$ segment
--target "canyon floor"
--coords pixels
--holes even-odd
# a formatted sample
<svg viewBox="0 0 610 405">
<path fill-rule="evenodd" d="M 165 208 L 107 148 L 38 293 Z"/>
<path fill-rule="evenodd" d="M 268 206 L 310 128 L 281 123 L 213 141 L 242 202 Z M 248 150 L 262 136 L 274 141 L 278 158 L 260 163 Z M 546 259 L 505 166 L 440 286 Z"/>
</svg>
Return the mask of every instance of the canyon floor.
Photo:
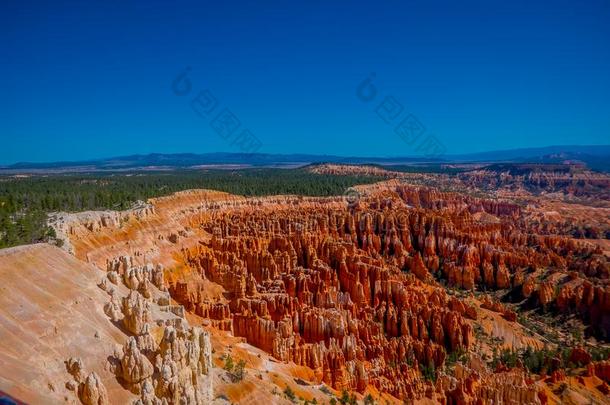
<svg viewBox="0 0 610 405">
<path fill-rule="evenodd" d="M 273 196 L 248 198 L 211 190 L 189 190 L 154 199 L 130 210 L 52 214 L 51 223 L 63 247 L 39 244 L 0 250 L 0 390 L 25 403 L 144 404 L 183 403 L 330 403 L 557 404 L 610 403 L 610 284 L 610 177 L 575 166 L 545 167 L 528 166 L 483 168 L 457 174 L 411 173 L 372 166 L 320 165 L 310 167 L 311 173 L 381 177 L 387 180 L 355 187 L 336 197 Z"/>
</svg>

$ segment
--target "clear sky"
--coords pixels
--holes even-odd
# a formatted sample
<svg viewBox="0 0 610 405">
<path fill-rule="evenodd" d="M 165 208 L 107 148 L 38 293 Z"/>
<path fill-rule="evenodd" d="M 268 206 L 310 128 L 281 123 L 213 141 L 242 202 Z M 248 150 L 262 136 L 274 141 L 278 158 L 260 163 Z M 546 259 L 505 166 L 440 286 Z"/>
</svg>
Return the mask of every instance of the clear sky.
<svg viewBox="0 0 610 405">
<path fill-rule="evenodd" d="M 394 132 L 394 121 L 387 124 L 375 109 L 388 95 L 401 105 L 388 113 L 397 121 L 411 114 L 452 153 L 559 144 L 607 144 L 610 137 L 610 1 L 382 1 L 228 1 L 200 2 L 117 1 L 31 2 L 5 0 L 0 3 L 0 162 L 76 160 L 140 153 L 236 151 L 236 145 L 216 132 L 210 124 L 216 113 L 227 107 L 260 142 L 260 153 L 322 153 L 358 156 L 417 156 L 417 151 Z M 206 88 L 219 102 L 209 117 L 200 117 L 190 106 L 191 99 Z M 358 85 L 374 71 L 375 99 L 366 103 L 356 96 Z M 179 96 L 172 91 L 172 80 L 189 66 L 190 94 Z"/>
</svg>

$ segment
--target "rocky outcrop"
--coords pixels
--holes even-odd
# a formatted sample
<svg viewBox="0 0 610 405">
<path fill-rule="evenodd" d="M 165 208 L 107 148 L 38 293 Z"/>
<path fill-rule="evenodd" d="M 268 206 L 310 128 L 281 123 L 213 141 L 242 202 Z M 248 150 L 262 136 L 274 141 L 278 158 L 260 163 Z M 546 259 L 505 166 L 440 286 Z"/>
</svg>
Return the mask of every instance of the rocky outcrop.
<svg viewBox="0 0 610 405">
<path fill-rule="evenodd" d="M 88 405 L 108 405 L 110 403 L 107 391 L 99 376 L 96 372 L 92 372 L 87 375 L 85 371 L 83 361 L 79 358 L 73 357 L 65 361 L 65 363 L 67 372 L 74 378 L 66 382 L 65 386 L 69 391 L 73 391 L 76 389 L 78 397 L 83 404 Z"/>
<path fill-rule="evenodd" d="M 84 365 L 80 358 L 70 358 L 65 362 L 68 373 L 73 377 L 76 382 L 80 382 L 84 381 L 85 377 Z"/>
<path fill-rule="evenodd" d="M 212 400 L 212 358 L 210 337 L 208 332 L 199 327 L 190 327 L 184 318 L 184 307 L 170 304 L 170 297 L 165 284 L 163 267 L 149 264 L 136 266 L 130 256 L 121 256 L 108 262 L 106 275 L 97 286 L 108 294 L 109 301 L 104 305 L 104 313 L 129 336 L 123 346 L 116 349 L 114 354 L 108 356 L 107 368 L 114 374 L 121 385 L 140 398 L 134 403 L 145 405 L 161 405 L 170 403 L 207 404 Z M 98 376 L 89 377 L 83 381 L 83 367 L 81 359 L 73 358 L 66 361 L 66 368 L 79 384 L 79 396 L 84 403 L 107 403 L 107 395 Z"/>
<path fill-rule="evenodd" d="M 510 309 L 505 307 L 502 303 L 493 300 L 486 294 L 481 300 L 481 307 L 492 311 L 500 313 L 505 319 L 511 322 L 515 322 L 517 319 L 517 315 L 514 311 Z"/>
<path fill-rule="evenodd" d="M 447 404 L 505 403 L 510 404 L 541 404 L 538 394 L 539 390 L 533 382 L 528 379 L 524 371 L 518 369 L 491 373 L 487 372 L 481 373 L 461 365 L 457 364 L 454 377 L 445 376 L 441 378 L 437 384 L 437 389 L 445 398 Z"/>
<path fill-rule="evenodd" d="M 100 377 L 94 372 L 91 372 L 86 378 L 78 387 L 78 397 L 84 405 L 106 405 L 110 404 L 107 391 L 101 381 Z"/>
<path fill-rule="evenodd" d="M 592 363 L 588 363 L 587 370 L 588 375 L 592 376 L 596 376 L 607 383 L 610 383 L 610 360 L 601 361 Z"/>
<path fill-rule="evenodd" d="M 132 336 L 125 345 L 123 349 L 123 355 L 120 361 L 120 367 L 117 373 L 124 381 L 130 385 L 135 385 L 140 383 L 146 379 L 152 376 L 154 370 L 152 365 L 148 359 L 139 351 L 137 340 Z"/>
<path fill-rule="evenodd" d="M 592 360 L 592 356 L 582 347 L 575 347 L 571 352 L 569 357 L 569 361 L 574 364 L 579 365 L 588 365 Z"/>
<path fill-rule="evenodd" d="M 170 327 L 166 327 L 155 361 L 156 367 L 160 374 L 156 387 L 156 395 L 160 398 L 168 398 L 171 403 L 204 403 L 209 400 L 210 393 L 201 391 L 202 376 L 210 374 L 211 368 L 211 346 L 208 333 L 199 328 L 192 328 L 187 331 L 182 332 Z"/>
<path fill-rule="evenodd" d="M 363 176 L 372 176 L 382 178 L 395 178 L 404 177 L 404 173 L 396 171 L 386 170 L 377 166 L 355 165 L 329 164 L 319 164 L 308 168 L 311 173 L 321 174 Z"/>
<path fill-rule="evenodd" d="M 123 298 L 122 302 L 123 326 L 130 332 L 137 335 L 143 332 L 144 328 L 147 323 L 152 321 L 151 309 L 151 305 L 149 301 L 147 301 L 145 297 L 136 291 L 132 290 L 129 295 Z"/>
<path fill-rule="evenodd" d="M 172 326 L 165 326 L 162 339 L 158 347 L 151 346 L 147 339 L 130 337 L 123 348 L 122 353 L 117 359 L 116 374 L 132 392 L 138 393 L 141 397 L 139 403 L 181 403 L 206 404 L 212 397 L 210 372 L 212 367 L 211 358 L 211 345 L 208 333 L 199 328 L 190 328 L 183 330 L 176 329 Z M 154 366 L 149 359 L 154 359 Z"/>
</svg>

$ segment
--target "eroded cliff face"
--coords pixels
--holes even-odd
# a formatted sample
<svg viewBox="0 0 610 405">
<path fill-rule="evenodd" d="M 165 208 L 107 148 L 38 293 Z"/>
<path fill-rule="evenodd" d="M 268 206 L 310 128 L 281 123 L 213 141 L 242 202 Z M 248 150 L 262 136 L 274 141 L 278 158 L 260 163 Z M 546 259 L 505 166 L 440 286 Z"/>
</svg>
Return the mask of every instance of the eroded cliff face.
<svg viewBox="0 0 610 405">
<path fill-rule="evenodd" d="M 337 388 L 363 392 L 369 385 L 403 399 L 428 398 L 447 403 L 472 403 L 496 400 L 539 403 L 539 387 L 519 368 L 504 372 L 471 366 L 447 374 L 447 357 L 474 350 L 477 339 L 473 330 L 479 311 L 471 300 L 448 295 L 442 284 L 466 290 L 485 289 L 510 291 L 516 299 L 529 299 L 533 305 L 559 312 L 574 312 L 602 338 L 610 333 L 609 267 L 607 259 L 595 245 L 565 236 L 533 233 L 522 225 L 529 211 L 511 201 L 440 192 L 431 188 L 405 185 L 395 180 L 359 187 L 347 197 L 307 198 L 287 196 L 247 199 L 214 192 L 195 191 L 151 201 L 151 208 L 117 221 L 83 221 L 78 215 L 62 217 L 62 228 L 77 256 L 108 269 L 108 280 L 119 280 L 132 290 L 123 300 L 110 300 L 107 313 L 135 336 L 119 356 L 135 366 L 140 392 L 166 386 L 165 380 L 145 384 L 151 367 L 141 358 L 144 350 L 151 366 L 172 371 L 172 365 L 163 363 L 168 354 L 150 342 L 145 300 L 167 305 L 169 297 L 155 293 L 165 289 L 186 311 L 207 319 L 213 327 L 233 333 L 278 358 L 311 368 L 317 380 Z M 496 302 L 484 300 L 481 305 L 513 323 L 517 314 Z M 179 358 L 182 367 L 194 367 L 192 358 Z M 171 396 L 177 390 L 154 389 L 154 393 Z M 186 331 L 176 338 L 188 342 L 193 332 Z M 425 378 L 442 369 L 435 384 Z M 144 267 L 148 260 L 166 267 Z M 188 386 L 177 391 L 190 396 Z M 183 310 L 169 306 L 178 315 Z M 123 378 L 132 374 L 119 371 Z"/>
<path fill-rule="evenodd" d="M 140 398 L 134 403 L 141 404 L 158 404 L 171 403 L 208 404 L 214 399 L 211 374 L 212 364 L 210 336 L 208 332 L 199 327 L 189 326 L 182 307 L 171 304 L 163 276 L 163 268 L 159 265 L 135 266 L 130 257 L 123 256 L 117 260 L 108 262 L 106 275 L 97 286 L 108 294 L 109 298 L 103 310 L 111 320 L 122 327 L 129 337 L 121 349 L 116 348 L 109 358 L 109 368 L 120 382 Z"/>
<path fill-rule="evenodd" d="M 606 174 L 592 171 L 579 164 L 524 164 L 498 164 L 471 171 L 460 173 L 458 177 L 465 184 L 487 189 L 518 188 L 534 192 L 559 192 L 576 197 L 591 197 L 597 200 L 610 201 L 610 177 Z"/>
</svg>

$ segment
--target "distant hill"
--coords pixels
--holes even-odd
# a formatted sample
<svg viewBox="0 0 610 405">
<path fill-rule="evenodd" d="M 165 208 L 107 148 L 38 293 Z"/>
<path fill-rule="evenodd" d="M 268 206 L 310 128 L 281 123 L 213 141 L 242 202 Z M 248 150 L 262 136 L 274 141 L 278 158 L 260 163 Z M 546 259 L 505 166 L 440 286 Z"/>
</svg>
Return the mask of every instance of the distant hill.
<svg viewBox="0 0 610 405">
<path fill-rule="evenodd" d="M 448 156 L 447 159 L 455 161 L 472 162 L 520 162 L 543 163 L 561 163 L 567 161 L 579 161 L 585 163 L 590 169 L 601 171 L 610 172 L 610 145 L 588 145 L 586 146 L 576 145 L 552 146 L 536 148 L 528 148 L 486 152 L 478 153 Z"/>
<path fill-rule="evenodd" d="M 610 145 L 593 145 L 589 146 L 567 145 L 565 146 L 554 146 L 494 151 L 459 155 L 445 155 L 437 159 L 432 159 L 421 157 L 347 157 L 332 155 L 294 154 L 266 154 L 260 153 L 252 154 L 228 153 L 222 152 L 198 154 L 190 153 L 168 154 L 157 153 L 142 155 L 133 155 L 83 161 L 36 163 L 23 162 L 0 167 L 0 173 L 41 172 L 79 172 L 145 170 L 168 170 L 184 168 L 211 167 L 296 167 L 318 162 L 361 164 L 366 163 L 384 165 L 465 162 L 520 162 L 543 163 L 559 163 L 567 161 L 581 161 L 594 170 L 610 172 Z"/>
<path fill-rule="evenodd" d="M 431 162 L 441 163 L 442 159 L 427 159 L 412 157 L 381 157 L 346 157 L 331 155 L 292 154 L 264 154 L 260 153 L 250 154 L 216 152 L 218 153 L 192 154 L 194 153 L 166 154 L 156 153 L 144 155 L 133 155 L 86 161 L 35 163 L 23 162 L 1 167 L 0 172 L 75 172 L 98 171 L 113 171 L 143 169 L 172 169 L 206 167 L 236 166 L 251 167 L 297 167 L 319 162 L 346 163 L 356 164 L 361 163 L 392 164 L 409 164 L 421 162 Z"/>
</svg>

